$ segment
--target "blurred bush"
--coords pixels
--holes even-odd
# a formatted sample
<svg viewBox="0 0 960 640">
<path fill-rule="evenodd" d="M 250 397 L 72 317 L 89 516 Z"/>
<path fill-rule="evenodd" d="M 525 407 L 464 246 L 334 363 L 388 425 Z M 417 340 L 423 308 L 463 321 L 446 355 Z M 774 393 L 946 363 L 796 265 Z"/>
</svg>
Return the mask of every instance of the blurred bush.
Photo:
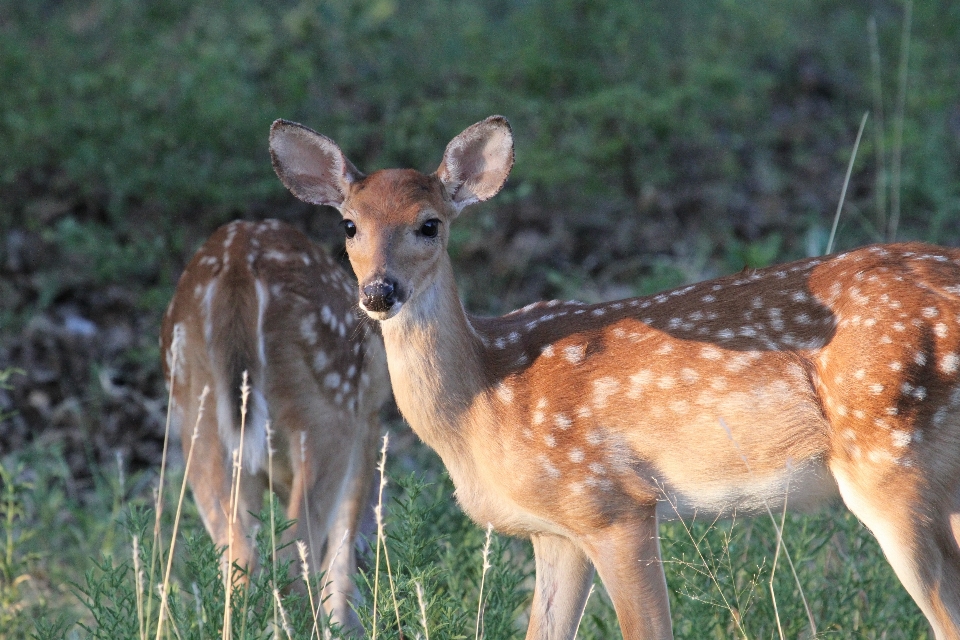
<svg viewBox="0 0 960 640">
<path fill-rule="evenodd" d="M 766 0 L 419 0 L 306 0 L 191 2 L 187 0 L 0 0 L 0 367 L 18 366 L 29 373 L 12 394 L 23 438 L 58 415 L 65 426 L 101 396 L 142 398 L 137 408 L 116 417 L 119 434 L 133 415 L 152 414 L 148 400 L 163 395 L 155 343 L 159 316 L 187 259 L 214 227 L 231 218 L 283 217 L 343 255 L 334 212 L 305 206 L 286 193 L 270 169 L 266 134 L 275 117 L 298 120 L 334 138 L 363 171 L 401 165 L 434 170 L 447 141 L 468 125 L 492 113 L 506 114 L 514 127 L 518 162 L 503 194 L 458 219 L 450 242 L 462 295 L 471 311 L 502 312 L 544 297 L 576 297 L 590 301 L 646 293 L 719 274 L 823 251 L 859 120 L 871 110 L 836 240 L 839 249 L 886 238 L 893 210 L 896 143 L 902 126 L 901 212 L 897 236 L 960 244 L 960 87 L 955 56 L 960 49 L 960 4 L 942 0 L 915 4 L 907 32 L 907 6 L 899 0 L 861 2 Z M 910 35 L 903 114 L 898 97 L 904 35 Z M 73 381 L 66 387 L 58 365 L 76 355 L 81 342 L 87 350 L 71 367 Z M 76 403 L 86 379 L 96 388 Z"/>
<path fill-rule="evenodd" d="M 3 218 L 41 223 L 59 210 L 37 211 L 38 195 L 107 212 L 112 224 L 138 225 L 145 214 L 165 219 L 200 212 L 218 222 L 249 208 L 250 202 L 281 198 L 281 188 L 269 169 L 265 140 L 269 123 L 278 116 L 300 120 L 336 139 L 364 170 L 402 163 L 432 170 L 446 140 L 473 121 L 496 111 L 512 119 L 518 141 L 518 162 L 510 189 L 535 196 L 539 205 L 592 227 L 623 215 L 692 218 L 715 227 L 718 215 L 749 241 L 777 226 L 804 227 L 804 194 L 790 193 L 788 186 L 816 174 L 836 197 L 856 121 L 873 103 L 867 16 L 877 19 L 887 125 L 892 120 L 903 15 L 900 3 L 753 1 L 656 2 L 568 0 L 422 0 L 282 0 L 274 3 L 100 0 L 0 1 L 0 175 Z M 954 62 L 960 43 L 960 6 L 943 0 L 914 7 L 905 134 L 904 192 L 907 229 L 954 230 L 959 212 L 960 102 Z M 869 210 L 869 175 L 851 200 Z M 858 167 L 867 172 L 873 156 L 869 134 Z M 651 240 L 653 250 L 668 250 L 670 244 Z"/>
</svg>

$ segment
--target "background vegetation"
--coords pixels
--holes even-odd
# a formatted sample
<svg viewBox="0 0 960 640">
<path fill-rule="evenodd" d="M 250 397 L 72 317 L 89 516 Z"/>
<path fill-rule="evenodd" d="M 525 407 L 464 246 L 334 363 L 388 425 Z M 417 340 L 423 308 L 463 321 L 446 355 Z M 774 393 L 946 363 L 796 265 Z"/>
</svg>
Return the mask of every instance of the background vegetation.
<svg viewBox="0 0 960 640">
<path fill-rule="evenodd" d="M 451 245 L 463 296 L 473 312 L 500 312 L 545 297 L 576 297 L 592 301 L 648 292 L 740 269 L 823 252 L 859 120 L 870 110 L 838 235 L 839 248 L 896 237 L 960 245 L 960 5 L 943 0 L 908 6 L 896 1 L 685 0 L 640 2 L 628 0 L 307 0 L 192 2 L 185 0 L 0 0 L 0 372 L 0 455 L 5 502 L 1 516 L 0 635 L 23 637 L 36 619 L 93 622 L 75 595 L 94 562 L 130 557 L 130 533 L 115 522 L 138 500 L 147 505 L 161 448 L 165 401 L 156 344 L 159 320 L 184 263 L 213 228 L 232 218 L 278 217 L 299 226 L 342 256 L 335 212 L 302 206 L 284 191 L 271 171 L 265 143 L 270 122 L 277 117 L 298 120 L 335 138 L 362 170 L 401 165 L 434 169 L 449 138 L 491 112 L 506 114 L 514 127 L 518 161 L 504 194 L 458 220 Z M 920 637 L 924 625 L 858 523 L 845 515 L 831 514 L 787 521 L 804 588 L 820 627 L 842 637 Z M 774 634 L 767 578 L 775 546 L 768 522 L 694 528 L 697 547 L 681 526 L 665 527 L 678 635 L 726 637 L 737 632 L 736 617 L 750 621 L 750 637 Z M 398 475 L 429 473 L 446 513 L 432 533 L 439 549 L 478 557 L 484 533 L 459 520 L 434 458 L 421 451 L 393 414 Z M 452 625 L 476 607 L 474 574 L 437 581 L 434 595 L 451 594 Z M 779 567 L 781 618 L 803 633 L 806 617 L 793 590 L 794 579 Z M 612 617 L 601 593 L 593 597 L 582 633 L 608 638 Z M 697 549 L 707 545 L 729 561 L 728 584 L 705 576 Z M 505 543 L 512 568 L 527 573 L 526 546 Z M 468 562 L 418 555 L 443 576 Z M 525 606 L 505 601 L 499 610 L 519 617 Z M 186 564 L 179 575 L 184 590 L 195 579 Z M 187 515 L 186 532 L 202 530 L 194 515 Z"/>
</svg>

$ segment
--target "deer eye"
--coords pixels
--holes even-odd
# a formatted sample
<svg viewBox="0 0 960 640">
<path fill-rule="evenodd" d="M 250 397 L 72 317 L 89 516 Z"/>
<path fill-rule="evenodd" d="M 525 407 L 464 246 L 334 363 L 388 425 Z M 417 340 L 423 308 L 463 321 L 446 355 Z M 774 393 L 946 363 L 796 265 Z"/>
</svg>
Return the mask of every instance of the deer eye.
<svg viewBox="0 0 960 640">
<path fill-rule="evenodd" d="M 357 231 L 356 225 L 353 221 L 349 220 L 342 220 L 341 223 L 344 229 L 345 234 L 347 238 L 352 238 L 356 235 Z"/>
<path fill-rule="evenodd" d="M 422 235 L 429 238 L 433 238 L 437 236 L 440 228 L 440 219 L 429 219 L 423 223 L 419 230 Z"/>
</svg>

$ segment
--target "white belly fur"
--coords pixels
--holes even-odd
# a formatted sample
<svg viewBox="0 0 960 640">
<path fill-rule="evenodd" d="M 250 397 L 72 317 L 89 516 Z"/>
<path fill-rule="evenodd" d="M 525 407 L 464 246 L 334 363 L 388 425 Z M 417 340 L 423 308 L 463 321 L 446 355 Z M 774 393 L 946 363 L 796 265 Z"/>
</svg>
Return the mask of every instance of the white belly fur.
<svg viewBox="0 0 960 640">
<path fill-rule="evenodd" d="M 681 487 L 670 482 L 670 478 L 663 478 L 663 496 L 657 507 L 658 517 L 665 520 L 698 516 L 707 518 L 728 517 L 735 514 L 754 515 L 765 513 L 767 509 L 775 513 L 783 509 L 785 500 L 789 510 L 808 510 L 813 509 L 839 496 L 837 485 L 823 460 L 807 460 L 803 465 L 785 468 L 773 473 L 759 474 L 699 484 L 695 486 L 686 485 Z"/>
</svg>

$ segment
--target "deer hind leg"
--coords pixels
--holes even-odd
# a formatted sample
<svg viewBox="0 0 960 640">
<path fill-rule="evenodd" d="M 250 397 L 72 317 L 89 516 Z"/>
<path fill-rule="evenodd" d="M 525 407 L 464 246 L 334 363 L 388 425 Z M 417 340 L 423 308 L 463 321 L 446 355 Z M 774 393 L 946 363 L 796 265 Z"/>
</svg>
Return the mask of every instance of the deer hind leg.
<svg viewBox="0 0 960 640">
<path fill-rule="evenodd" d="M 341 502 L 346 500 L 350 490 L 350 476 L 353 463 L 350 450 L 337 445 L 345 438 L 331 439 L 322 433 L 304 430 L 295 433 L 304 433 L 302 448 L 300 438 L 295 438 L 295 443 L 291 448 L 292 466 L 294 470 L 287 508 L 287 519 L 296 521 L 295 525 L 287 534 L 287 541 L 301 541 L 306 547 L 308 568 L 311 579 L 326 568 L 323 558 L 325 550 L 330 543 L 328 537 L 333 529 Z M 299 576 L 302 565 L 296 545 L 292 545 L 289 552 L 297 557 L 291 558 Z M 296 589 L 306 591 L 306 586 L 301 578 L 293 583 Z M 332 544 L 337 545 L 342 534 L 341 530 Z M 344 623 L 335 613 L 333 617 L 337 622 Z"/>
<path fill-rule="evenodd" d="M 938 478 L 925 483 L 924 478 L 932 478 L 931 474 L 915 467 L 883 468 L 896 463 L 872 462 L 869 467 L 864 461 L 856 465 L 834 462 L 831 466 L 845 504 L 873 533 L 904 587 L 915 601 L 931 625 L 938 640 L 960 640 L 960 549 L 951 523 L 957 518 L 959 499 L 956 482 L 946 500 L 931 498 L 930 484 L 939 484 Z"/>
<path fill-rule="evenodd" d="M 370 490 L 377 458 L 376 442 L 379 436 L 379 417 L 375 413 L 364 423 L 358 422 L 358 430 L 365 428 L 367 437 L 358 439 L 353 448 L 353 461 L 348 476 L 345 496 L 337 507 L 336 515 L 327 538 L 323 566 L 319 568 L 326 571 L 322 596 L 325 600 L 325 606 L 332 619 L 351 631 L 360 634 L 362 629 L 359 619 L 350 605 L 351 600 L 356 603 L 359 593 L 352 577 L 356 569 L 355 544 L 362 512 L 369 507 Z"/>
<path fill-rule="evenodd" d="M 624 640 L 669 639 L 673 638 L 667 587 L 662 564 L 655 505 L 643 508 L 629 519 L 623 518 L 590 537 L 586 546 L 604 586 L 614 605 Z"/>
<path fill-rule="evenodd" d="M 203 522 L 215 545 L 224 549 L 223 560 L 225 566 L 231 566 L 234 562 L 246 570 L 252 569 L 255 564 L 255 551 L 250 535 L 255 529 L 255 522 L 248 511 L 258 511 L 263 489 L 262 484 L 248 474 L 242 474 L 235 520 L 231 506 L 231 494 L 235 487 L 233 483 L 233 467 L 218 434 L 217 420 L 213 411 L 206 411 L 196 426 L 198 435 L 194 441 L 184 429 L 182 440 L 185 458 L 190 456 L 190 448 L 193 447 L 192 459 L 188 474 L 188 480 Z"/>
<path fill-rule="evenodd" d="M 581 549 L 573 542 L 566 538 L 553 535 L 536 534 L 531 537 L 535 555 L 536 579 L 534 594 L 526 640 L 566 640 L 574 638 L 585 604 L 594 573 L 593 565 Z"/>
</svg>

